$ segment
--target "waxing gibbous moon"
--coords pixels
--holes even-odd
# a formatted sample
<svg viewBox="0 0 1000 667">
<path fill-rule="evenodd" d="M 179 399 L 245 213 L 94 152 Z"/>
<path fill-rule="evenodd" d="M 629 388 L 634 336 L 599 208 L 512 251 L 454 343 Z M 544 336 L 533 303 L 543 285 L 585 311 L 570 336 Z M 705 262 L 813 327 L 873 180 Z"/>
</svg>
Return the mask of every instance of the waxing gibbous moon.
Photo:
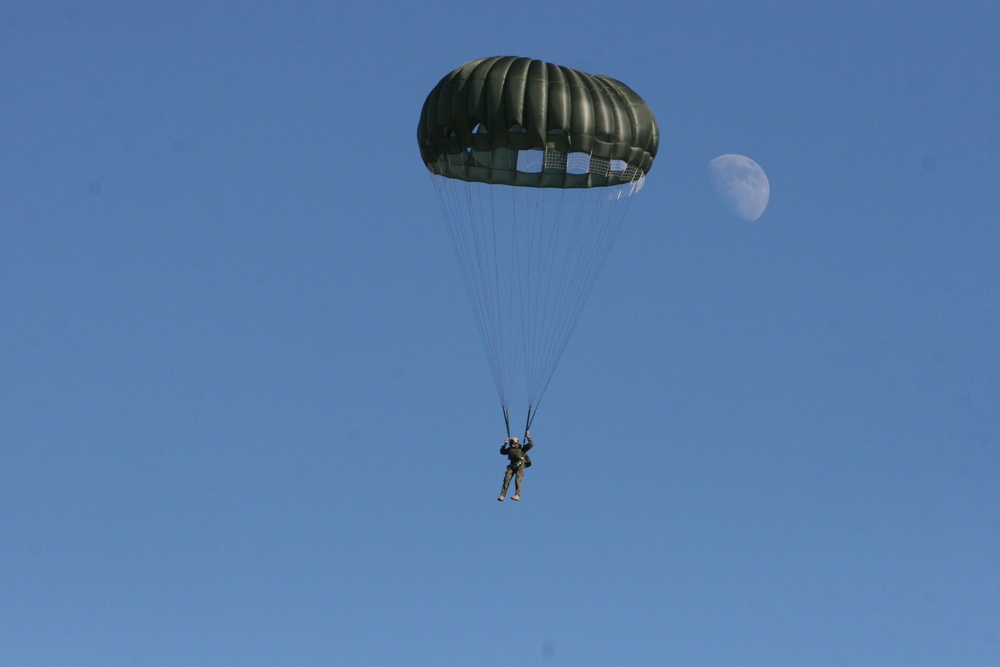
<svg viewBox="0 0 1000 667">
<path fill-rule="evenodd" d="M 709 162 L 709 172 L 713 187 L 729 210 L 744 221 L 751 222 L 756 220 L 762 215 L 769 201 L 769 183 L 765 173 L 758 164 L 746 156 L 735 154 L 727 154 L 715 158 Z"/>
</svg>

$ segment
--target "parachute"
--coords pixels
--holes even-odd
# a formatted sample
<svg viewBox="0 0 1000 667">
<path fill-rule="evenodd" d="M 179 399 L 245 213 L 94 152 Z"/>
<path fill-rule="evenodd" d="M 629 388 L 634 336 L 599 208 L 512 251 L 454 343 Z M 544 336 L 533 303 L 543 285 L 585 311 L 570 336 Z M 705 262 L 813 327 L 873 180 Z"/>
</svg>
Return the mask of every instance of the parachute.
<svg viewBox="0 0 1000 667">
<path fill-rule="evenodd" d="M 515 398 L 527 403 L 527 432 L 625 216 L 631 197 L 642 188 L 658 148 L 659 128 L 649 106 L 627 86 L 617 80 L 527 58 L 493 57 L 469 62 L 444 77 L 425 99 L 417 132 L 420 153 L 435 186 L 500 401 L 509 437 L 510 409 Z"/>
</svg>

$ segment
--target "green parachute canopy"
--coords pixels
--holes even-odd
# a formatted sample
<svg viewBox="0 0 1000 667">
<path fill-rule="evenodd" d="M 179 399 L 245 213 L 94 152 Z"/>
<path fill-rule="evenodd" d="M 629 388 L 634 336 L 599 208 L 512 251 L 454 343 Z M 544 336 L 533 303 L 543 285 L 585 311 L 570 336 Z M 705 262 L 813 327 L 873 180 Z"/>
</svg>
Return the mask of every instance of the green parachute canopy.
<svg viewBox="0 0 1000 667">
<path fill-rule="evenodd" d="M 466 63 L 443 78 L 425 99 L 418 128 L 418 142 L 423 162 L 432 173 L 464 181 L 533 187 L 582 188 L 612 186 L 641 179 L 649 171 L 658 148 L 659 130 L 654 116 L 645 101 L 624 84 L 610 77 L 595 75 L 533 59 L 514 57 L 490 57 Z"/>
<path fill-rule="evenodd" d="M 659 127 L 649 107 L 634 91 L 617 80 L 526 58 L 494 57 L 469 62 L 444 77 L 431 91 L 423 106 L 417 132 L 420 154 L 435 187 L 510 435 L 510 408 L 523 400 L 527 407 L 525 426 L 527 432 L 634 197 L 642 188 L 658 148 Z"/>
</svg>

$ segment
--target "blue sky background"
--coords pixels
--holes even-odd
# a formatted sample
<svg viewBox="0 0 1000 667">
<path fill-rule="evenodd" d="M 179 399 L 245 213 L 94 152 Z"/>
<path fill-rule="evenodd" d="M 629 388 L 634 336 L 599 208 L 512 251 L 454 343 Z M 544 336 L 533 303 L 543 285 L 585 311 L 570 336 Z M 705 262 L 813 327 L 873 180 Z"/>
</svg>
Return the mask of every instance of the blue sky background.
<svg viewBox="0 0 1000 667">
<path fill-rule="evenodd" d="M 4 2 L 0 8 L 0 664 L 27 666 L 68 665 L 997 665 L 1000 660 L 1000 16 L 996 3 L 369 2 L 348 3 L 144 2 L 140 3 Z M 502 54 L 528 56 L 622 79 L 647 100 L 661 124 L 660 152 L 562 360 L 533 428 L 538 443 L 520 504 L 495 502 L 503 472 L 501 413 L 415 133 L 423 98 L 444 74 L 468 60 Z M 748 155 L 768 172 L 772 201 L 757 223 L 738 222 L 713 199 L 705 165 L 724 152 Z"/>
</svg>

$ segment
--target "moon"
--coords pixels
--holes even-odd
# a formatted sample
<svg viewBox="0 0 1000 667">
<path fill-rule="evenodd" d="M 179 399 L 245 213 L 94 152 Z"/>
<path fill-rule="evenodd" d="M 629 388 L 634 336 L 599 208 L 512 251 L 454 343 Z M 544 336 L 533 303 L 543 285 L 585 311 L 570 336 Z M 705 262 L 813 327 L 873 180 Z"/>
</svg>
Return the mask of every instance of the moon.
<svg viewBox="0 0 1000 667">
<path fill-rule="evenodd" d="M 726 154 L 715 158 L 709 162 L 708 166 L 713 187 L 730 211 L 744 221 L 753 222 L 762 215 L 768 203 L 770 190 L 767 176 L 758 164 L 748 157 L 737 154 Z"/>
</svg>

